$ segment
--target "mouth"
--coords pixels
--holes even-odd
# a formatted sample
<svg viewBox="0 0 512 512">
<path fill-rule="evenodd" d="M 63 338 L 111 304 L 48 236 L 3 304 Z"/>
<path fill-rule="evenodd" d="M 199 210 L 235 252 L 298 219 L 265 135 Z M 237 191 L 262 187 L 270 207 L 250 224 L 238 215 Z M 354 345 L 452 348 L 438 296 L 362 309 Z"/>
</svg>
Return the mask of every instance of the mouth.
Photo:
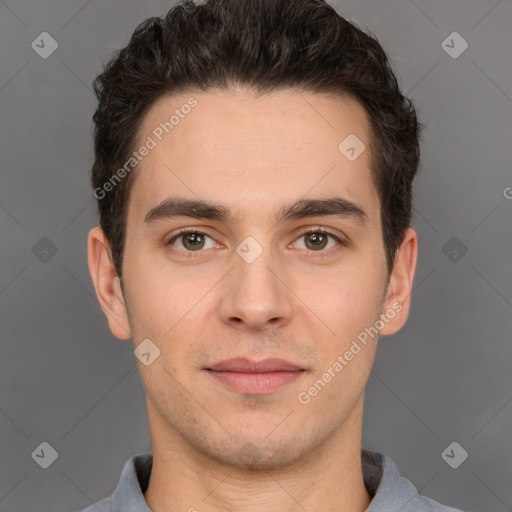
<svg viewBox="0 0 512 512">
<path fill-rule="evenodd" d="M 267 394 L 273 392 L 286 385 L 300 378 L 307 370 L 282 359 L 277 359 L 273 358 L 260 361 L 254 361 L 244 358 L 236 358 L 223 361 L 204 369 L 215 381 L 219 382 L 230 389 L 241 393 L 254 394 Z"/>
</svg>

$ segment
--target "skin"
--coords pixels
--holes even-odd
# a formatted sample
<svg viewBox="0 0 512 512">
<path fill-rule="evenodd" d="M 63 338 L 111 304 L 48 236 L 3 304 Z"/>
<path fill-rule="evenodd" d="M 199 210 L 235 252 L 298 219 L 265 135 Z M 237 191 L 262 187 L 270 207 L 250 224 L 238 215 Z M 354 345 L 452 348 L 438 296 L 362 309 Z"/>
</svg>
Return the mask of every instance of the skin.
<svg viewBox="0 0 512 512">
<path fill-rule="evenodd" d="M 379 332 L 385 336 L 395 333 L 406 323 L 417 256 L 417 234 L 409 228 L 396 257 L 391 275 L 387 275 L 378 196 L 370 175 L 369 121 L 363 107 L 353 99 L 301 93 L 288 89 L 257 98 L 248 90 L 232 88 L 228 91 L 196 92 L 162 98 L 149 110 L 140 127 L 137 147 L 175 110 L 193 96 L 199 104 L 140 162 L 129 201 L 123 269 L 124 297 L 113 266 L 109 245 L 99 225 L 89 231 L 88 262 L 97 295 L 113 334 L 122 339 L 133 338 L 135 347 L 147 337 L 160 349 L 160 355 L 148 367 L 136 359 L 147 396 L 147 408 L 153 448 L 153 471 L 145 498 L 152 511 L 217 511 L 258 512 L 271 506 L 275 512 L 292 512 L 299 508 L 337 512 L 364 511 L 371 503 L 362 478 L 360 451 L 364 392 L 376 352 L 376 336 L 305 406 L 297 401 L 298 394 L 313 385 L 349 349 L 351 342 L 397 303 L 403 307 Z M 202 369 L 238 355 L 257 360 L 277 356 L 307 369 L 298 379 L 267 395 L 243 394 L 224 387 Z M 221 203 L 239 217 L 231 222 L 181 217 L 144 225 L 145 213 L 172 194 Z M 302 198 L 327 198 L 335 195 L 360 204 L 368 216 L 365 224 L 351 218 L 317 216 L 275 224 L 275 213 L 283 206 Z M 351 163 L 337 147 L 352 132 L 366 144 L 366 150 Z M 248 235 L 258 241 L 264 251 L 253 263 L 247 263 L 235 250 Z M 186 236 L 166 245 L 182 227 L 200 228 L 208 234 L 198 252 Z M 343 245 L 331 238 L 317 249 L 304 230 L 321 227 L 348 243 Z"/>
</svg>

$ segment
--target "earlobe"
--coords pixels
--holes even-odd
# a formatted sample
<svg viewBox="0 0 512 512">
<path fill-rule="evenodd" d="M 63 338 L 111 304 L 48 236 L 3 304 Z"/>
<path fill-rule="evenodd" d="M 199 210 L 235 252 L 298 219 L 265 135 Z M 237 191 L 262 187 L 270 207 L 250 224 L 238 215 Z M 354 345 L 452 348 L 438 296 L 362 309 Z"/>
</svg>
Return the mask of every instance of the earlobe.
<svg viewBox="0 0 512 512">
<path fill-rule="evenodd" d="M 98 225 L 91 229 L 88 236 L 88 262 L 89 270 L 95 289 L 98 300 L 102 309 L 106 316 L 112 334 L 121 339 L 129 339 L 131 335 L 126 305 L 119 282 L 119 279 L 116 275 L 110 251 L 110 246 L 101 227 Z"/>
<path fill-rule="evenodd" d="M 384 326 L 380 331 L 381 336 L 389 336 L 399 331 L 405 323 L 408 317 L 410 306 L 410 299 L 417 261 L 417 234 L 412 228 L 408 228 L 404 236 L 404 240 L 397 252 L 392 272 L 388 282 L 387 293 L 381 313 L 381 317 L 384 322 Z"/>
</svg>

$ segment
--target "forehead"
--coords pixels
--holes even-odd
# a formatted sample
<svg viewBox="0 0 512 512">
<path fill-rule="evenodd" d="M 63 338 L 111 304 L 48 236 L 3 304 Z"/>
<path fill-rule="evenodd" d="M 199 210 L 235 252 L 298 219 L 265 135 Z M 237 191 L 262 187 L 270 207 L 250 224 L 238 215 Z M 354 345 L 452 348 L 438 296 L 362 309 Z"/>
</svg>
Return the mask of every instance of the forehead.
<svg viewBox="0 0 512 512">
<path fill-rule="evenodd" d="M 370 127 L 366 111 L 357 101 L 347 97 L 332 97 L 325 95 L 299 93 L 293 90 L 284 90 L 258 97 L 244 90 L 234 89 L 230 91 L 181 93 L 160 98 L 145 115 L 139 129 L 135 149 L 145 146 L 151 147 L 137 165 L 128 210 L 140 217 L 150 208 L 172 195 L 221 203 L 241 213 L 258 211 L 263 217 L 273 204 L 271 215 L 285 202 L 303 197 L 320 197 L 334 194 L 364 204 L 370 216 L 378 213 L 378 198 L 371 179 L 370 166 Z"/>
</svg>

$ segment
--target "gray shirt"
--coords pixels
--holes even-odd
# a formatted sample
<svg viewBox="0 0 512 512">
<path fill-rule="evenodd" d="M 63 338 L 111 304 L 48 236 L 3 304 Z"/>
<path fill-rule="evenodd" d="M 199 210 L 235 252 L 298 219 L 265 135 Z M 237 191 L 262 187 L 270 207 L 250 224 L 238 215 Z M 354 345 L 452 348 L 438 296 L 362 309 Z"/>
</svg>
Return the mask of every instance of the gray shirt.
<svg viewBox="0 0 512 512">
<path fill-rule="evenodd" d="M 419 495 L 410 481 L 400 475 L 396 466 L 390 457 L 377 452 L 361 449 L 363 478 L 366 488 L 372 499 L 371 503 L 365 512 L 462 512 L 461 510 L 445 506 L 431 499 Z M 90 506 L 82 512 L 152 512 L 144 500 L 143 494 L 148 486 L 152 465 L 152 451 L 135 455 L 125 463 L 118 485 L 112 495 Z"/>
</svg>

